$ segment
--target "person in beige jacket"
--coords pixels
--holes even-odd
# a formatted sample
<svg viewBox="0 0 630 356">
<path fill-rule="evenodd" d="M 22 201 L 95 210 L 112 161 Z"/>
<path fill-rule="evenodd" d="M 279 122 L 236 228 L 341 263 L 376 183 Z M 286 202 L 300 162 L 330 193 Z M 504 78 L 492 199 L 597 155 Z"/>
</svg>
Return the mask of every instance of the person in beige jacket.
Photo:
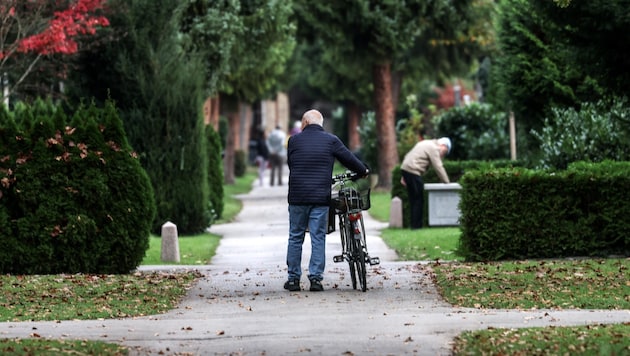
<svg viewBox="0 0 630 356">
<path fill-rule="evenodd" d="M 443 166 L 442 160 L 451 150 L 451 141 L 448 137 L 443 137 L 438 139 L 420 141 L 406 154 L 401 165 L 401 182 L 407 189 L 410 208 L 410 225 L 411 229 L 418 229 L 423 227 L 424 187 L 422 176 L 427 170 L 431 166 L 435 169 L 440 181 L 444 183 L 449 183 L 449 178 Z"/>
</svg>

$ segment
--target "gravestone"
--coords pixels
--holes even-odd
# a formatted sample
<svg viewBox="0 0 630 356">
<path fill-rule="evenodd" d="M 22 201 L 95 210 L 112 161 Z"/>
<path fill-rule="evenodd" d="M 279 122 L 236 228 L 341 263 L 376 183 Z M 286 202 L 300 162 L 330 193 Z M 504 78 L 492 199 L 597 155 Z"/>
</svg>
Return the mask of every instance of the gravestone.
<svg viewBox="0 0 630 356">
<path fill-rule="evenodd" d="M 423 185 L 426 192 L 427 190 L 428 200 L 428 214 L 429 226 L 459 226 L 459 216 L 460 218 L 459 203 L 460 199 L 459 192 L 461 189 L 461 185 L 457 183 L 449 183 L 445 184 L 441 183 L 428 183 Z"/>
<path fill-rule="evenodd" d="M 162 225 L 161 232 L 161 260 L 164 262 L 180 262 L 180 258 L 178 238 L 178 234 L 176 225 L 169 221 Z"/>
<path fill-rule="evenodd" d="M 390 209 L 390 216 L 389 227 L 394 228 L 403 228 L 403 211 L 402 200 L 397 196 L 392 199 Z"/>
</svg>

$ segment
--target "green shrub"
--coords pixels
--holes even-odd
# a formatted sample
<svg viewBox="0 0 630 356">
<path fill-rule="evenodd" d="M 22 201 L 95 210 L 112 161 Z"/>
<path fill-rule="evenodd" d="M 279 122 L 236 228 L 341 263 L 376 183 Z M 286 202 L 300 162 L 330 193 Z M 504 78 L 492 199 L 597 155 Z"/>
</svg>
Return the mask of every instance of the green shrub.
<svg viewBox="0 0 630 356">
<path fill-rule="evenodd" d="M 448 159 L 455 160 L 478 160 L 505 159 L 509 158 L 509 146 L 508 123 L 507 114 L 496 112 L 490 104 L 473 103 L 472 104 L 453 108 L 439 115 L 434 118 L 436 132 L 436 136 L 446 136 L 452 139 L 453 147 Z"/>
<path fill-rule="evenodd" d="M 572 108 L 563 109 L 553 108 L 551 118 L 545 118 L 544 126 L 540 132 L 532 131 L 533 136 L 539 140 L 542 158 L 540 164 L 543 168 L 550 168 L 565 169 L 571 162 L 582 161 L 600 162 L 607 159 L 616 160 L 630 160 L 630 109 L 626 99 L 615 99 L 610 103 L 603 101 L 595 103 L 584 103 L 578 111 Z"/>
<path fill-rule="evenodd" d="M 213 212 L 214 220 L 221 218 L 223 213 L 224 204 L 223 200 L 224 194 L 223 184 L 224 176 L 223 172 L 222 149 L 221 140 L 218 134 L 211 125 L 207 125 L 206 130 L 208 157 L 209 162 L 208 167 L 208 179 L 209 183 L 211 208 Z"/>
<path fill-rule="evenodd" d="M 461 181 L 462 186 L 460 206 L 462 232 L 458 254 L 472 261 L 491 260 L 570 257 L 575 256 L 605 256 L 609 254 L 622 255 L 630 254 L 630 238 L 624 231 L 630 230 L 630 222 L 627 218 L 630 208 L 627 202 L 630 198 L 630 162 L 605 162 L 598 165 L 581 164 L 564 171 L 545 171 L 520 168 L 480 170 L 466 173 Z"/>
<path fill-rule="evenodd" d="M 247 166 L 246 153 L 242 150 L 236 150 L 235 152 L 234 169 L 234 173 L 236 177 L 243 177 L 246 172 Z"/>
<path fill-rule="evenodd" d="M 358 128 L 361 143 L 360 154 L 361 160 L 367 164 L 372 172 L 378 172 L 378 158 L 377 143 L 376 120 L 374 112 L 368 112 L 363 114 L 361 120 L 361 124 Z"/>
<path fill-rule="evenodd" d="M 125 36 L 117 36 L 116 41 L 104 41 L 98 51 L 85 52 L 77 59 L 83 70 L 74 72 L 75 80 L 70 81 L 68 102 L 73 103 L 86 96 L 102 101 L 110 98 L 116 102 L 130 143 L 139 156 L 141 164 L 149 176 L 154 189 L 157 211 L 152 226 L 152 233 L 160 234 L 162 225 L 168 221 L 176 224 L 179 234 L 195 234 L 205 231 L 212 223 L 212 211 L 208 181 L 208 162 L 205 129 L 202 111 L 207 81 L 204 75 L 206 65 L 202 56 L 187 55 L 183 48 L 183 42 L 178 13 L 182 1 L 172 0 L 157 1 L 149 0 L 128 1 L 112 1 L 111 8 L 124 7 L 124 11 L 112 11 L 108 17 L 112 24 Z"/>
<path fill-rule="evenodd" d="M 595 239 L 598 250 L 613 254 L 630 254 L 630 244 L 630 223 L 628 219 L 630 215 L 630 192 L 628 188 L 630 180 L 630 162 L 616 162 L 607 160 L 599 163 L 583 162 L 572 163 L 568 168 L 568 176 L 581 176 L 584 184 L 580 192 L 589 204 L 583 208 L 589 213 L 590 230 L 594 233 L 588 238 Z"/>
<path fill-rule="evenodd" d="M 121 122 L 112 103 L 108 102 L 104 109 L 81 106 L 71 119 L 67 119 L 61 110 L 49 103 L 39 101 L 31 106 L 19 105 L 12 114 L 0 107 L 0 128 L 5 145 L 0 146 L 0 239 L 5 247 L 0 251 L 0 271 L 4 273 L 37 274 L 62 273 L 126 273 L 136 268 L 141 262 L 148 247 L 150 227 L 155 214 L 155 205 L 152 188 L 148 178 L 127 142 Z"/>
<path fill-rule="evenodd" d="M 405 103 L 408 108 L 408 117 L 398 120 L 396 124 L 397 138 L 397 148 L 399 156 L 399 160 L 402 162 L 406 153 L 411 150 L 423 135 L 423 114 L 417 108 L 418 104 L 417 103 L 418 100 L 416 95 L 410 95 L 406 97 Z M 375 134 L 373 139 L 377 136 Z"/>
</svg>

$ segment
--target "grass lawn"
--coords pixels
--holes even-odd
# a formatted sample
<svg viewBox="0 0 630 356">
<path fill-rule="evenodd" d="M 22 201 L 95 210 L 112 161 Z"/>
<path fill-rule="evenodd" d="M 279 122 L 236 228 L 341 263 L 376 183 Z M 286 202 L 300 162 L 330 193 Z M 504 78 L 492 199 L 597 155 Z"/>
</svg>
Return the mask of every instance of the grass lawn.
<svg viewBox="0 0 630 356">
<path fill-rule="evenodd" d="M 229 222 L 233 220 L 235 216 L 239 213 L 242 207 L 242 202 L 234 196 L 241 194 L 244 194 L 250 191 L 253 183 L 257 178 L 257 173 L 255 167 L 249 167 L 246 173 L 244 176 L 235 178 L 235 183 L 231 185 L 224 185 L 224 205 L 223 216 L 217 221 L 214 223 L 220 224 Z"/>
<path fill-rule="evenodd" d="M 630 354 L 630 344 L 628 337 L 630 330 L 630 325 L 590 325 L 577 327 L 556 327 L 513 329 L 491 329 L 473 332 L 464 332 L 456 338 L 453 350 L 454 355 L 582 355 L 586 356 L 595 355 L 618 356 Z"/>
<path fill-rule="evenodd" d="M 407 261 L 421 261 L 432 260 L 455 261 L 463 260 L 455 252 L 461 231 L 457 228 L 450 228 L 426 228 L 417 230 L 403 229 L 386 229 L 382 231 L 381 237 L 387 245 L 397 251 L 400 260 Z"/>
<path fill-rule="evenodd" d="M 125 347 L 115 344 L 96 341 L 68 340 L 53 340 L 32 338 L 18 340 L 4 339 L 0 339 L 0 354 L 3 355 L 45 356 L 68 355 L 109 355 L 113 356 L 128 355 L 128 351 Z"/>
<path fill-rule="evenodd" d="M 161 238 L 158 236 L 151 236 L 150 241 L 150 246 L 141 264 L 144 265 L 207 265 L 213 256 L 220 241 L 220 236 L 209 233 L 198 234 L 200 235 L 188 236 L 179 236 L 180 263 L 170 262 L 166 263 L 161 260 Z M 224 185 L 224 207 L 223 216 L 216 223 L 227 223 L 233 220 L 235 216 L 239 213 L 242 207 L 242 202 L 234 196 L 249 192 L 256 177 L 255 171 L 248 171 L 248 173 L 241 177 L 236 177 L 234 185 Z"/>
<path fill-rule="evenodd" d="M 388 245 L 396 250 L 402 260 L 431 260 L 429 267 L 438 290 L 450 304 L 476 308 L 630 309 L 630 259 L 593 259 L 501 262 L 476 264 L 459 262 L 454 250 L 459 238 L 459 228 L 428 228 L 413 232 L 403 229 L 384 229 L 383 238 Z M 0 321 L 35 320 L 60 320 L 129 317 L 158 314 L 170 309 L 182 298 L 197 276 L 197 272 L 175 272 L 171 273 L 136 273 L 128 275 L 102 275 L 0 276 Z M 455 355 L 630 355 L 630 324 L 618 325 L 593 325 L 581 327 L 564 327 L 505 329 L 492 329 L 463 333 L 456 338 L 453 348 Z M 68 353 L 110 355 L 126 355 L 129 351 L 119 345 L 90 341 L 72 341 L 29 339 L 9 340 L 0 338 L 0 354 L 37 355 Z M 205 264 L 211 259 L 220 238 L 209 233 L 196 236 L 187 236 L 180 239 L 181 264 Z M 229 222 L 240 210 L 241 204 L 233 195 L 248 192 L 256 175 L 248 174 L 232 186 L 226 187 L 226 207 L 223 222 Z M 372 196 L 371 216 L 384 221 L 389 221 L 389 193 L 374 192 Z M 159 261 L 160 241 L 158 237 L 153 237 L 143 264 L 163 264 Z M 43 299 L 47 300 L 44 307 L 39 302 Z"/>
<path fill-rule="evenodd" d="M 180 259 L 180 263 L 172 262 L 163 262 L 161 259 L 161 238 L 157 236 L 150 236 L 150 247 L 147 251 L 145 257 L 142 262 L 142 265 L 208 265 L 220 242 L 220 236 L 208 233 L 198 235 L 192 236 L 179 236 L 178 241 L 179 245 Z"/>
<path fill-rule="evenodd" d="M 630 259 L 614 259 L 571 259 L 473 263 L 435 263 L 431 266 L 435 274 L 434 280 L 444 298 L 451 304 L 464 307 L 479 308 L 514 309 L 630 309 Z"/>
<path fill-rule="evenodd" d="M 0 321 L 59 320 L 115 318 L 151 315 L 163 313 L 173 308 L 190 287 L 199 273 L 195 272 L 166 273 L 160 272 L 142 273 L 138 272 L 125 275 L 101 275 L 79 274 L 44 275 L 0 275 L 1 296 L 0 294 Z"/>
<path fill-rule="evenodd" d="M 427 228 L 416 230 L 387 228 L 383 230 L 381 236 L 386 244 L 397 252 L 400 260 L 408 261 L 444 260 L 447 261 L 459 261 L 463 259 L 455 253 L 461 232 L 458 227 L 427 227 Z M 378 192 L 371 192 L 371 206 L 369 213 L 372 217 L 380 221 L 388 222 L 389 218 L 391 202 L 391 196 L 389 192 Z"/>
</svg>

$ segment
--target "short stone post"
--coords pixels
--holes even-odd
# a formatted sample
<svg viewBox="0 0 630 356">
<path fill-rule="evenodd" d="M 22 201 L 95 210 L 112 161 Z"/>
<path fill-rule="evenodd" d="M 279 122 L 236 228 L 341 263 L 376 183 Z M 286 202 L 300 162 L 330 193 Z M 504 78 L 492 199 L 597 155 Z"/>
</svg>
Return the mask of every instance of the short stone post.
<svg viewBox="0 0 630 356">
<path fill-rule="evenodd" d="M 390 209 L 390 216 L 389 227 L 394 228 L 403 228 L 403 213 L 402 200 L 397 196 L 392 199 Z"/>
<path fill-rule="evenodd" d="M 178 238 L 178 234 L 176 225 L 169 221 L 162 225 L 161 232 L 161 260 L 165 262 L 180 262 L 180 258 Z"/>
</svg>

